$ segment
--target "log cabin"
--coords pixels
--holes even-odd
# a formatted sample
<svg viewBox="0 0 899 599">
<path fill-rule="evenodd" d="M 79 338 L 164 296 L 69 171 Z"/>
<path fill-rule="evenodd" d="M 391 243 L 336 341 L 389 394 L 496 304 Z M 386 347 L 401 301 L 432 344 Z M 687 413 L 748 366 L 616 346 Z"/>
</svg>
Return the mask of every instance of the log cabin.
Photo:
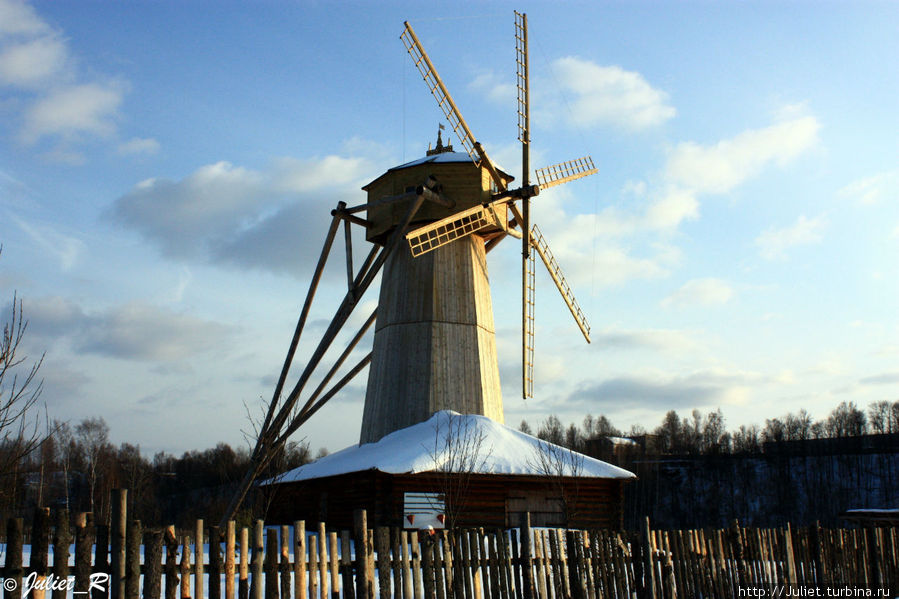
<svg viewBox="0 0 899 599">
<path fill-rule="evenodd" d="M 393 432 L 376 442 L 353 446 L 264 482 L 274 494 L 267 519 L 273 523 L 322 522 L 333 528 L 352 528 L 354 510 L 365 508 L 370 526 L 400 526 L 405 528 L 482 527 L 518 527 L 525 513 L 530 513 L 532 526 L 565 526 L 575 528 L 620 528 L 623 517 L 623 487 L 636 476 L 626 470 L 536 438 L 479 415 L 440 411 L 424 422 Z"/>
</svg>

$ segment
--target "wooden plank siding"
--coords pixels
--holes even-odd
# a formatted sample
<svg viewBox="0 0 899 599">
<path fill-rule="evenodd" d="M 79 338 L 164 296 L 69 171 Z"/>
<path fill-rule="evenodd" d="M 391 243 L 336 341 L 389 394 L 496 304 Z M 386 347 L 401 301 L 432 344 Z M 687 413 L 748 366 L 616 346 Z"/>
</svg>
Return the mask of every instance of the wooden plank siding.
<svg viewBox="0 0 899 599">
<path fill-rule="evenodd" d="M 422 422 L 438 411 L 448 409 L 458 412 L 485 415 L 498 422 L 503 423 L 502 395 L 498 367 L 493 315 L 484 246 L 478 237 L 468 236 L 415 259 L 405 250 L 392 253 L 384 267 L 360 439 L 363 443 L 374 442 L 391 432 Z"/>
<path fill-rule="evenodd" d="M 452 209 L 426 201 L 419 210 L 412 225 L 436 221 L 489 200 L 491 192 L 492 180 L 487 170 L 479 168 L 465 156 L 465 161 L 426 163 L 390 170 L 362 188 L 368 193 L 368 203 L 372 204 L 384 198 L 403 194 L 424 183 L 429 176 L 434 176 L 443 187 L 443 194 L 457 204 Z M 370 224 L 367 230 L 367 241 L 383 244 L 388 234 L 404 216 L 409 203 L 401 201 L 369 207 L 366 217 Z M 497 215 L 508 220 L 506 205 L 497 206 Z M 514 179 L 509 175 L 508 181 Z"/>
<path fill-rule="evenodd" d="M 542 497 L 548 509 L 537 526 L 562 526 L 559 513 L 552 514 L 550 508 L 564 489 L 571 504 L 569 511 L 572 516 L 569 526 L 580 528 L 620 528 L 623 518 L 623 479 L 612 479 L 471 474 L 464 503 L 459 510 L 457 526 L 518 527 L 522 511 L 516 510 L 516 500 L 525 497 Z M 325 521 L 338 528 L 352 528 L 354 509 L 367 510 L 370 526 L 403 526 L 403 495 L 407 492 L 443 492 L 444 475 L 439 473 L 391 474 L 372 470 L 277 485 L 269 516 L 272 523 L 291 523 L 296 520 Z M 539 510 L 532 517 L 539 517 Z"/>
</svg>

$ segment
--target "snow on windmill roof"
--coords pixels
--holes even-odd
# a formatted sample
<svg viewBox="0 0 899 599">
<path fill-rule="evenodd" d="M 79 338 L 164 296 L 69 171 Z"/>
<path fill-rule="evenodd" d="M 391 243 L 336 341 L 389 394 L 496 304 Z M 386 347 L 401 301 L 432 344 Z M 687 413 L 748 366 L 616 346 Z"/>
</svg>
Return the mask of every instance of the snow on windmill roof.
<svg viewBox="0 0 899 599">
<path fill-rule="evenodd" d="M 439 411 L 426 421 L 394 432 L 373 443 L 352 446 L 290 471 L 266 483 L 285 483 L 326 477 L 368 470 L 376 470 L 390 474 L 417 473 L 439 470 L 452 472 L 460 462 L 468 462 L 469 466 L 458 470 L 480 474 L 547 476 L 546 467 L 540 465 L 540 455 L 554 454 L 567 457 L 568 450 L 500 424 L 484 416 L 468 414 L 462 415 L 452 411 Z M 563 469 L 553 475 L 599 478 L 636 478 L 633 473 L 602 461 L 575 453 L 576 460 L 560 459 L 556 465 Z M 462 446 L 477 439 L 482 439 L 476 459 L 460 460 L 458 455 Z"/>
<path fill-rule="evenodd" d="M 443 152 L 438 154 L 428 155 L 406 163 L 388 169 L 388 172 L 428 163 L 445 163 L 468 162 L 472 162 L 472 158 L 467 153 L 461 152 Z M 494 166 L 500 171 L 508 177 L 515 179 L 510 175 L 499 165 L 494 162 Z"/>
</svg>

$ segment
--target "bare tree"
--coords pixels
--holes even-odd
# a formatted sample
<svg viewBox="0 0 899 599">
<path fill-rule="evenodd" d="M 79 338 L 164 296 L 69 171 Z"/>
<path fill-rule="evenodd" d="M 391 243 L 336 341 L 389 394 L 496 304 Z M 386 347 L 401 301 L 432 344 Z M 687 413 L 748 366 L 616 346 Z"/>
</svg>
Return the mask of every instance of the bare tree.
<svg viewBox="0 0 899 599">
<path fill-rule="evenodd" d="M 97 487 L 101 472 L 101 463 L 104 452 L 108 452 L 112 449 L 109 443 L 109 428 L 103 417 L 95 417 L 82 420 L 75 428 L 75 437 L 83 453 L 82 457 L 86 470 L 85 475 L 87 479 L 90 511 L 98 515 L 94 499 L 98 496 Z"/>
<path fill-rule="evenodd" d="M 432 448 L 426 448 L 439 476 L 440 491 L 443 496 L 446 520 L 445 524 L 449 527 L 455 527 L 460 516 L 465 513 L 469 497 L 471 481 L 473 474 L 483 470 L 493 453 L 493 446 L 486 447 L 487 434 L 478 427 L 475 419 L 465 415 L 450 413 L 445 421 L 437 419 L 434 425 L 434 443 Z"/>
<path fill-rule="evenodd" d="M 584 471 L 585 456 L 570 448 L 563 447 L 556 444 L 543 441 L 534 446 L 533 454 L 527 458 L 530 467 L 546 478 L 548 486 L 559 506 L 563 526 L 570 526 L 576 517 L 578 512 L 579 488 L 578 482 Z"/>
<path fill-rule="evenodd" d="M 891 427 L 891 407 L 890 402 L 884 400 L 872 403 L 868 408 L 868 419 L 872 434 L 880 434 L 892 432 Z"/>
<path fill-rule="evenodd" d="M 859 436 L 865 434 L 867 427 L 866 417 L 864 412 L 856 407 L 855 402 L 843 402 L 833 410 L 825 423 L 825 430 L 831 438 L 854 436 Z"/>
<path fill-rule="evenodd" d="M 42 381 L 38 379 L 38 373 L 44 359 L 43 355 L 32 361 L 26 355 L 22 355 L 22 344 L 28 324 L 24 318 L 22 300 L 14 293 L 9 314 L 4 320 L 2 336 L 0 340 L 0 497 L 7 498 L 17 486 L 15 481 L 24 458 L 33 452 L 46 439 L 40 431 L 39 418 L 34 417 L 32 409 L 39 400 L 43 387 Z"/>
</svg>

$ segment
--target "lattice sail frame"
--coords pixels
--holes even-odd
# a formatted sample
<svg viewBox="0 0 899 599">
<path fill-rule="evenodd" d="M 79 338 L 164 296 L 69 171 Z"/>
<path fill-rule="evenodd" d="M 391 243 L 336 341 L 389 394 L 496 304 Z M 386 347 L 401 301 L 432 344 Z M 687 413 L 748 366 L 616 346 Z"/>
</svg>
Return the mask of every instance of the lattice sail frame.
<svg viewBox="0 0 899 599">
<path fill-rule="evenodd" d="M 449 219 L 445 219 L 417 228 L 406 235 L 412 255 L 416 257 L 489 226 L 499 226 L 500 222 L 492 205 L 484 206 L 479 205 L 456 214 Z"/>
<path fill-rule="evenodd" d="M 558 289 L 587 342 L 590 343 L 590 327 L 585 315 L 578 304 L 572 291 L 546 241 L 535 224 L 531 230 L 531 244 L 544 263 Z"/>
<path fill-rule="evenodd" d="M 527 258 L 527 272 L 525 282 L 525 305 L 523 358 L 522 383 L 523 397 L 527 399 L 533 397 L 534 381 L 535 325 L 536 269 L 533 246 Z"/>
<path fill-rule="evenodd" d="M 598 172 L 590 156 L 580 158 L 556 164 L 536 170 L 536 175 L 539 186 L 541 190 L 565 183 L 594 174 Z"/>
</svg>

